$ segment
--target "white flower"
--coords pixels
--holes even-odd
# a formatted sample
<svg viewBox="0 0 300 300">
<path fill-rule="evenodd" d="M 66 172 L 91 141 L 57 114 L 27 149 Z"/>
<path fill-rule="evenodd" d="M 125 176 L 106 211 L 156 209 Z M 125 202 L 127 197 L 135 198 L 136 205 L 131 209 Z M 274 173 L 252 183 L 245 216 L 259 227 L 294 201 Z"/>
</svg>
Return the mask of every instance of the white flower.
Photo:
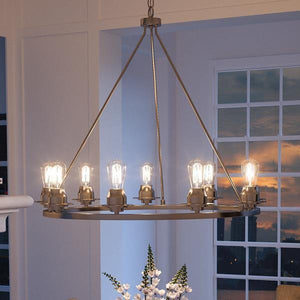
<svg viewBox="0 0 300 300">
<path fill-rule="evenodd" d="M 140 294 L 136 294 L 134 297 L 134 300 L 141 300 L 141 298 Z"/>
<path fill-rule="evenodd" d="M 182 300 L 188 300 L 188 299 L 184 294 L 181 299 Z"/>
<path fill-rule="evenodd" d="M 142 290 L 142 286 L 140 285 L 138 285 L 136 286 L 137 290 L 141 291 Z"/>
<path fill-rule="evenodd" d="M 120 286 L 117 290 L 118 293 L 122 294 L 124 291 L 123 287 Z"/>
<path fill-rule="evenodd" d="M 160 279 L 158 278 L 153 278 L 152 281 L 152 285 L 156 287 L 159 283 L 160 281 Z"/>
<path fill-rule="evenodd" d="M 154 271 L 150 270 L 149 269 L 148 274 L 152 279 L 154 276 Z"/>
<path fill-rule="evenodd" d="M 192 288 L 188 286 L 187 285 L 185 289 L 187 293 L 191 293 L 192 292 Z"/>
<path fill-rule="evenodd" d="M 155 276 L 157 277 L 161 275 L 159 274 L 163 273 L 159 270 L 157 269 L 153 272 L 155 272 Z"/>
<path fill-rule="evenodd" d="M 162 289 L 158 291 L 158 293 L 161 297 L 162 296 L 165 294 L 165 290 Z"/>
<path fill-rule="evenodd" d="M 117 297 L 116 300 L 122 300 L 121 297 Z"/>
<path fill-rule="evenodd" d="M 126 292 L 123 296 L 125 300 L 130 300 L 131 295 L 127 292 Z"/>
<path fill-rule="evenodd" d="M 122 285 L 124 290 L 129 290 L 130 289 L 130 285 L 128 284 L 124 284 Z"/>
</svg>

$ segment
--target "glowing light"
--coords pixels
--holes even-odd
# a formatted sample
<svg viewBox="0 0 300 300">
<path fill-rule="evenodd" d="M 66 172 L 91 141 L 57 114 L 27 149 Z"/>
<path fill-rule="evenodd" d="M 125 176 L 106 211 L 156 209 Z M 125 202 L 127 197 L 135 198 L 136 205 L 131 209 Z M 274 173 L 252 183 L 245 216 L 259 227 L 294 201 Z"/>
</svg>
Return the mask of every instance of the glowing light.
<svg viewBox="0 0 300 300">
<path fill-rule="evenodd" d="M 120 161 L 113 161 L 107 166 L 107 170 L 111 187 L 111 189 L 123 189 L 124 182 L 125 178 L 126 170 L 126 166 Z"/>
<path fill-rule="evenodd" d="M 200 161 L 198 160 L 193 160 L 195 161 L 191 161 L 188 166 L 188 170 L 191 188 L 201 188 L 203 181 L 203 167 Z"/>
<path fill-rule="evenodd" d="M 91 169 L 89 165 L 86 164 L 82 166 L 81 171 L 81 177 L 82 185 L 84 186 L 88 186 L 90 185 L 91 173 Z"/>
<path fill-rule="evenodd" d="M 149 163 L 145 163 L 144 165 L 143 163 L 142 170 L 142 178 L 144 185 L 151 185 L 152 179 L 152 172 L 153 168 L 151 164 Z"/>
</svg>

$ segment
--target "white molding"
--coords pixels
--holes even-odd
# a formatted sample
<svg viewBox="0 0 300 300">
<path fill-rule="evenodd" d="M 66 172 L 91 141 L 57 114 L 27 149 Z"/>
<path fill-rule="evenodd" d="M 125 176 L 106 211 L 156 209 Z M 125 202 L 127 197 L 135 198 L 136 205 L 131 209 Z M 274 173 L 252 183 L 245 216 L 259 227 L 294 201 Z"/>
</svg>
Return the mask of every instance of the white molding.
<svg viewBox="0 0 300 300">
<path fill-rule="evenodd" d="M 156 11 L 156 15 L 162 19 L 164 24 L 168 24 L 198 21 L 220 19 L 247 16 L 253 16 L 286 12 L 300 11 L 300 4 L 298 0 L 277 0 L 273 1 L 241 4 L 237 1 L 237 5 L 227 5 L 219 6 L 213 5 L 209 7 L 204 7 L 200 9 L 187 10 L 183 10 L 183 6 L 179 9 L 169 12 L 163 11 L 165 12 Z M 139 26 L 139 19 L 145 15 L 143 14 L 128 15 L 128 11 L 126 11 L 124 16 L 115 18 L 100 18 L 99 23 L 99 30 L 115 29 L 135 27 Z"/>
</svg>

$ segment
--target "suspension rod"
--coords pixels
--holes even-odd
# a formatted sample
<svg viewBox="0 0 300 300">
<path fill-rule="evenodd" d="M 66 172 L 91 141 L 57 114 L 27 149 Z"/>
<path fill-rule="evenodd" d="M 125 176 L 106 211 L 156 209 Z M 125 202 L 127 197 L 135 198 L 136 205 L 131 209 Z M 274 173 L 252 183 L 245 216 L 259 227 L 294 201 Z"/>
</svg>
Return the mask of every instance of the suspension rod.
<svg viewBox="0 0 300 300">
<path fill-rule="evenodd" d="M 236 186 L 231 177 L 227 169 L 224 164 L 222 159 L 218 151 L 215 146 L 211 137 L 207 129 L 198 112 L 196 107 L 193 102 L 180 76 L 172 60 L 158 33 L 157 28 L 155 28 L 155 33 L 158 40 L 171 66 L 177 78 L 186 97 L 202 128 L 207 138 L 210 145 L 213 150 L 227 177 L 233 189 L 238 200 L 239 201 L 241 202 L 241 197 Z"/>
<path fill-rule="evenodd" d="M 61 184 L 60 187 L 62 187 L 72 168 L 79 155 L 86 144 L 88 139 L 92 133 L 96 126 L 103 112 L 110 100 L 113 94 L 121 80 L 137 51 L 145 36 L 146 32 L 146 28 L 145 26 L 144 31 L 135 48 L 133 51 L 124 67 L 116 81 L 107 98 L 103 105 L 99 111 L 94 121 L 84 139 L 73 158 L 68 168 Z"/>
<path fill-rule="evenodd" d="M 161 193 L 161 205 L 165 205 L 164 189 L 163 174 L 162 158 L 161 143 L 160 129 L 159 118 L 158 104 L 157 87 L 156 67 L 155 56 L 155 52 L 153 34 L 153 26 L 151 26 L 150 29 L 150 36 L 151 48 L 152 66 L 154 94 L 155 110 L 156 123 L 157 141 L 158 152 L 159 162 L 160 179 Z"/>
</svg>

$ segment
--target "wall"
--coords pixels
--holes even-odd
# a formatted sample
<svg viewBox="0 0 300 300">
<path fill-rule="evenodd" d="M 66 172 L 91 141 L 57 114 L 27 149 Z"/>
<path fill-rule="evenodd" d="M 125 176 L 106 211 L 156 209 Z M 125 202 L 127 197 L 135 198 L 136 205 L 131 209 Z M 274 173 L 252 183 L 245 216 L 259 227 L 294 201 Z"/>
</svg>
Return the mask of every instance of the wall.
<svg viewBox="0 0 300 300">
<path fill-rule="evenodd" d="M 296 11 L 300 9 L 300 3 L 296 0 L 212 0 L 180 0 L 158 1 L 155 1 L 155 9 L 156 15 L 162 18 L 164 24 L 218 19 L 245 16 L 250 16 L 277 13 Z M 146 1 L 135 0 L 127 1 L 109 0 L 111 1 L 99 0 L 99 16 L 101 28 L 117 28 L 134 27 L 139 26 L 139 18 L 144 17 L 147 13 Z"/>
<path fill-rule="evenodd" d="M 212 87 L 213 73 L 213 61 L 223 59 L 300 53 L 300 42 L 298 38 L 300 25 L 300 17 L 297 21 L 293 21 L 238 25 L 230 24 L 220 27 L 200 28 L 196 30 L 176 32 L 176 62 L 179 70 L 186 83 L 200 113 L 208 127 L 209 131 L 213 134 L 214 130 L 214 107 Z M 213 299 L 213 223 L 209 221 L 199 222 L 192 221 L 183 223 L 177 222 L 176 231 L 176 261 L 178 265 L 185 261 L 189 267 L 190 281 L 194 291 L 193 299 Z M 189 159 L 197 156 L 202 158 L 211 156 L 211 152 L 204 140 L 202 135 L 198 135 L 199 124 L 187 117 L 191 115 L 191 110 L 186 103 L 182 93 L 178 92 L 177 111 L 182 117 L 177 116 L 177 164 L 178 170 L 183 170 Z M 179 198 L 185 198 L 187 183 L 177 180 L 178 189 L 177 193 Z"/>
<path fill-rule="evenodd" d="M 24 124 L 24 159 L 25 171 L 24 175 L 26 192 L 38 202 L 41 185 L 39 166 L 44 162 L 58 160 L 69 164 L 88 129 L 99 107 L 98 62 L 98 31 L 95 27 L 97 5 L 96 1 L 21 1 L 21 27 L 23 86 Z M 81 299 L 100 299 L 100 222 L 80 222 L 48 219 L 43 217 L 41 204 L 35 204 L 26 214 L 26 292 L 17 299 L 67 299 L 74 297 Z M 76 195 L 79 184 L 78 163 L 88 162 L 95 166 L 93 183 L 95 194 L 99 196 L 99 132 L 96 130 L 71 173 L 65 187 L 71 202 Z M 77 22 L 82 22 L 80 29 Z"/>
</svg>

